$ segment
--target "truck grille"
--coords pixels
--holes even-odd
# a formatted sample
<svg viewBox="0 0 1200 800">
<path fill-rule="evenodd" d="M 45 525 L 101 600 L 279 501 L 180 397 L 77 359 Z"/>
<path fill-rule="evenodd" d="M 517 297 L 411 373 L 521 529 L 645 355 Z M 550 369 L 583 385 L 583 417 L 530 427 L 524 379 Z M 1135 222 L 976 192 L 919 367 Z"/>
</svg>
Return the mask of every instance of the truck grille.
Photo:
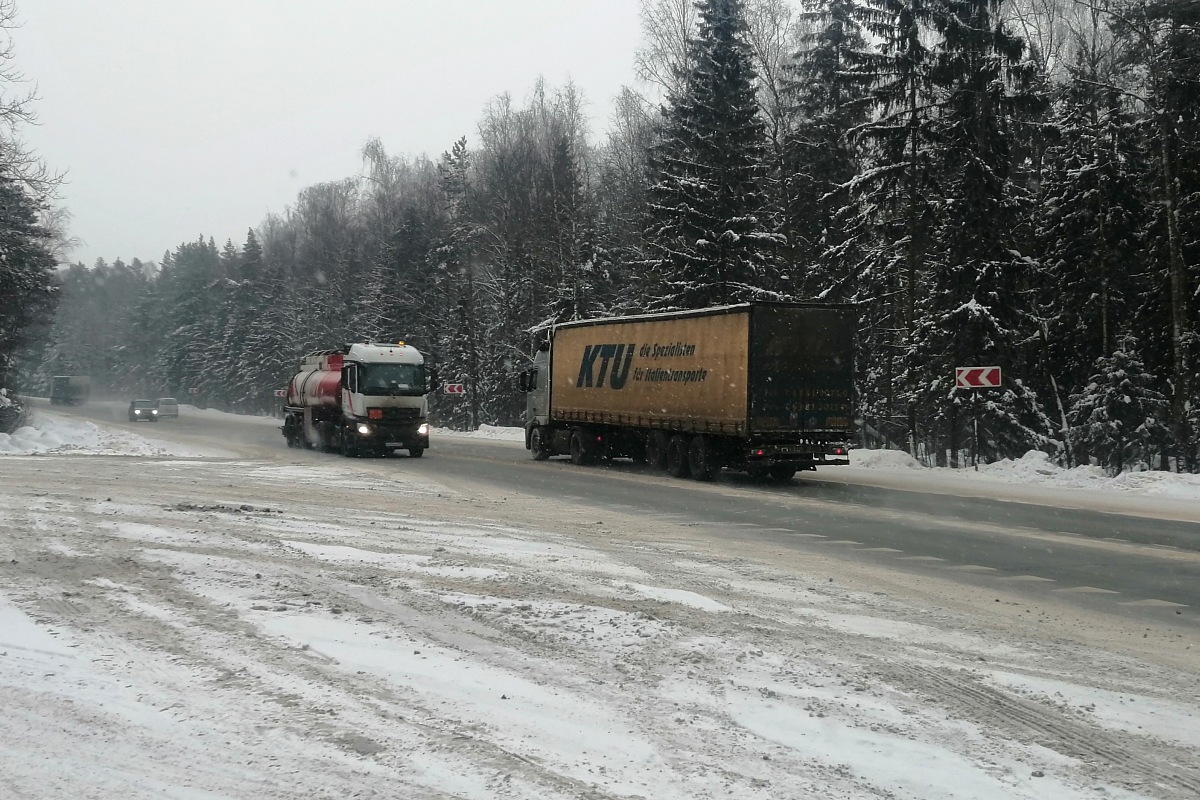
<svg viewBox="0 0 1200 800">
<path fill-rule="evenodd" d="M 419 418 L 419 409 L 415 408 L 395 407 L 385 407 L 381 409 L 382 413 L 382 421 L 387 422 L 402 422 L 415 420 Z"/>
</svg>

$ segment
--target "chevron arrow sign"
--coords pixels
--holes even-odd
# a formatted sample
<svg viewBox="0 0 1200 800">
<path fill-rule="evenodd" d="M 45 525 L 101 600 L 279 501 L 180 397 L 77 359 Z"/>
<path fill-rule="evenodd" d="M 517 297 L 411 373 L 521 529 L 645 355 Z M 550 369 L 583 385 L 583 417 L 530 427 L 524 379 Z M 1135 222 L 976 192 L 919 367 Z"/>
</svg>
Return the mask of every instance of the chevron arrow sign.
<svg viewBox="0 0 1200 800">
<path fill-rule="evenodd" d="M 956 388 L 993 388 L 1001 386 L 1001 368 L 997 366 L 988 366 L 986 367 L 957 367 L 955 371 Z"/>
</svg>

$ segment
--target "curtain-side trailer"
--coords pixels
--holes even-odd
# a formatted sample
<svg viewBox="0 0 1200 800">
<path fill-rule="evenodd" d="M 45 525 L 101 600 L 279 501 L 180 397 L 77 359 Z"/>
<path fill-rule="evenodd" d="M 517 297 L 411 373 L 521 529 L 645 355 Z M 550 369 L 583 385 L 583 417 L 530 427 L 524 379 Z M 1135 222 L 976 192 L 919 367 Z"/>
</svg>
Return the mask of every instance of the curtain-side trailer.
<svg viewBox="0 0 1200 800">
<path fill-rule="evenodd" d="M 51 380 L 50 403 L 54 405 L 80 405 L 86 403 L 90 395 L 90 378 L 86 376 L 53 376 Z"/>
<path fill-rule="evenodd" d="M 786 481 L 799 470 L 848 463 L 848 449 L 853 430 L 853 348 L 856 317 L 854 306 L 841 304 L 756 302 L 696 310 L 570 322 L 553 326 L 535 356 L 533 367 L 521 373 L 521 388 L 527 392 L 526 445 L 536 459 L 568 454 L 577 465 L 614 457 L 632 458 L 681 477 L 709 480 L 723 467 Z"/>
</svg>

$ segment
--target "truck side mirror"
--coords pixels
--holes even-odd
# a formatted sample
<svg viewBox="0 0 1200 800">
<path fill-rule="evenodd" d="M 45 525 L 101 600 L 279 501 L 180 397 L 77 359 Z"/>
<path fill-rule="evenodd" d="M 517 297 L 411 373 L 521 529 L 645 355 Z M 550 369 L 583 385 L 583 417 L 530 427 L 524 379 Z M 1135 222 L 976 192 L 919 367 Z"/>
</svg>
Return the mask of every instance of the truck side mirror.
<svg viewBox="0 0 1200 800">
<path fill-rule="evenodd" d="M 441 387 L 440 377 L 437 370 L 431 368 L 428 372 L 428 378 L 427 393 L 435 392 Z"/>
<path fill-rule="evenodd" d="M 532 391 L 536 388 L 537 382 L 537 369 L 528 369 L 523 371 L 519 375 L 519 387 L 521 391 L 527 392 Z"/>
</svg>

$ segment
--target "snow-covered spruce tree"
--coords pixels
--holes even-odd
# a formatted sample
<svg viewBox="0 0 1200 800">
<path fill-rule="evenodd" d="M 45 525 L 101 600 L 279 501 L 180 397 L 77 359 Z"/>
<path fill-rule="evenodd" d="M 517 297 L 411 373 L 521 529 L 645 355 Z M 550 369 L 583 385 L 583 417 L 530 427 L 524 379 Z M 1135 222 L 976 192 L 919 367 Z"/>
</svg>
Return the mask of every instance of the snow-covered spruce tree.
<svg viewBox="0 0 1200 800">
<path fill-rule="evenodd" d="M 563 109 L 574 113 L 553 115 L 548 133 L 549 158 L 538 182 L 549 219 L 548 260 L 556 264 L 557 296 L 551 300 L 551 313 L 559 322 L 605 314 L 613 302 L 612 291 L 596 264 L 595 244 L 596 240 L 595 206 L 587 183 L 584 160 L 585 142 L 579 124 L 569 124 L 578 113 L 577 98 L 572 92 L 568 97 L 573 101 Z"/>
<path fill-rule="evenodd" d="M 782 239 L 767 220 L 762 185 L 765 139 L 754 88 L 755 74 L 744 38 L 745 25 L 741 0 L 698 0 L 699 30 L 690 45 L 692 51 L 682 91 L 668 98 L 659 138 L 650 155 L 649 223 L 646 233 L 650 268 L 659 278 L 659 296 L 649 299 L 655 308 L 693 308 L 763 297 L 778 281 L 774 254 Z"/>
<path fill-rule="evenodd" d="M 1125 86 L 1142 109 L 1142 122 L 1149 157 L 1145 183 L 1150 209 L 1144 239 L 1150 263 L 1150 288 L 1139 311 L 1138 325 L 1149 370 L 1166 378 L 1171 407 L 1170 423 L 1176 447 L 1183 448 L 1190 437 L 1186 404 L 1197 388 L 1196 366 L 1200 353 L 1200 189 L 1200 104 L 1196 100 L 1200 84 L 1200 4 L 1196 0 L 1147 0 L 1118 5 L 1111 11 L 1112 27 L 1123 50 L 1122 61 L 1127 70 Z"/>
<path fill-rule="evenodd" d="M 283 380 L 276 372 L 277 364 L 266 357 L 269 352 L 260 339 L 261 319 L 272 304 L 285 304 L 287 297 L 267 291 L 263 285 L 264 269 L 262 248 L 253 230 L 248 230 L 246 239 L 239 252 L 231 254 L 227 250 L 223 257 L 227 263 L 225 275 L 225 292 L 230 306 L 221 335 L 220 347 L 224 352 L 224 357 L 214 362 L 223 364 L 219 390 L 226 407 L 243 412 L 261 412 L 271 410 L 279 403 L 273 396 L 273 389 L 282 388 Z M 267 297 L 272 297 L 271 303 L 264 302 Z"/>
<path fill-rule="evenodd" d="M 1043 176 L 1035 220 L 1041 268 L 1040 299 L 1043 333 L 1045 385 L 1055 396 L 1055 406 L 1080 389 L 1090 377 L 1096 358 L 1114 352 L 1118 331 L 1128 329 L 1132 310 L 1145 290 L 1146 266 L 1142 247 L 1141 222 L 1146 212 L 1146 199 L 1139 182 L 1143 161 L 1142 140 L 1124 97 L 1111 84 L 1112 66 L 1104 48 L 1081 46 L 1047 127 L 1051 141 L 1045 152 Z"/>
<path fill-rule="evenodd" d="M 35 202 L 27 195 L 21 185 L 0 168 L 0 388 L 9 389 L 18 349 L 27 344 L 32 336 L 42 329 L 47 329 L 54 310 L 58 285 L 54 272 L 55 260 L 51 251 L 49 234 L 39 223 Z M 0 432 L 8 432 L 17 425 L 20 407 L 9 397 L 0 416 Z"/>
<path fill-rule="evenodd" d="M 271 215 L 262 222 L 254 239 L 261 249 L 261 265 L 254 276 L 249 278 L 252 282 L 252 300 L 254 312 L 247 335 L 246 365 L 251 374 L 252 384 L 263 392 L 284 388 L 297 367 L 299 357 L 309 349 L 307 313 L 302 290 L 294 276 L 297 233 L 295 229 L 279 216 Z M 243 253 L 248 265 L 253 263 L 253 248 L 248 252 L 244 246 Z M 272 398 L 272 407 L 277 402 Z M 248 236 L 247 248 L 251 241 Z"/>
<path fill-rule="evenodd" d="M 438 168 L 447 219 L 446 232 L 429 254 L 430 267 L 432 278 L 426 292 L 427 304 L 438 321 L 433 346 L 442 380 L 465 383 L 466 397 L 459 399 L 434 395 L 432 410 L 440 424 L 452 429 L 473 430 L 481 423 L 482 357 L 480 340 L 481 328 L 478 316 L 480 305 L 476 255 L 478 231 L 472 218 L 471 175 L 471 155 L 465 137 L 455 142 L 451 150 L 442 155 Z"/>
<path fill-rule="evenodd" d="M 1170 434 L 1163 420 L 1169 404 L 1164 395 L 1153 388 L 1154 378 L 1147 372 L 1137 352 L 1137 340 L 1123 336 L 1118 348 L 1110 355 L 1096 358 L 1092 378 L 1080 393 L 1072 396 L 1069 418 L 1072 428 L 1072 444 L 1076 451 L 1078 463 L 1088 463 L 1089 458 L 1104 467 L 1114 476 L 1133 464 L 1148 463 Z"/>
<path fill-rule="evenodd" d="M 785 163 L 788 207 L 784 211 L 782 230 L 787 238 L 786 250 L 794 276 L 793 291 L 800 296 L 845 299 L 856 297 L 860 253 L 847 236 L 837 212 L 846 206 L 848 184 L 859 172 L 858 149 L 849 134 L 869 119 L 871 108 L 868 95 L 871 76 L 864 65 L 868 57 L 864 29 L 870 11 L 858 0 L 824 0 L 814 9 L 801 14 L 800 19 L 808 31 L 802 36 L 803 47 L 786 67 L 784 97 L 792 123 L 785 141 Z"/>
<path fill-rule="evenodd" d="M 427 256 L 442 232 L 444 213 L 436 164 L 424 156 L 413 158 L 388 155 L 379 139 L 372 139 L 364 147 L 363 199 L 360 210 L 363 228 L 363 260 L 367 270 L 359 288 L 355 311 L 356 327 L 364 337 L 383 340 L 402 337 L 421 349 L 428 350 L 437 321 L 427 307 L 423 295 L 431 281 Z"/>
<path fill-rule="evenodd" d="M 182 243 L 169 261 L 165 259 L 155 288 L 158 302 L 155 311 L 165 335 L 160 339 L 161 347 L 151 371 L 135 387 L 139 393 L 152 397 L 161 394 L 184 396 L 192 388 L 214 391 L 218 386 L 219 376 L 210 375 L 204 355 L 210 343 L 220 338 L 214 323 L 221 296 L 212 290 L 221 273 L 220 255 L 213 239 L 200 237 L 196 241 Z M 197 394 L 198 402 L 207 403 L 207 394 Z"/>
<path fill-rule="evenodd" d="M 939 209 L 927 269 L 928 290 L 920 300 L 910 366 L 921 416 L 933 423 L 931 434 L 937 453 L 958 454 L 967 443 L 960 393 L 944 389 L 956 366 L 1000 365 L 1007 376 L 1005 391 L 991 401 L 979 421 L 981 457 L 1015 457 L 1034 447 L 1053 447 L 1049 434 L 1054 428 L 1029 382 L 1033 376 L 1025 346 L 1033 331 L 1033 296 L 1029 289 L 1033 262 L 1017 250 L 1029 200 L 1023 188 L 1012 179 L 1021 126 L 1034 120 L 1045 104 L 1035 91 L 1032 70 L 1023 59 L 1024 43 L 999 23 L 999 0 L 947 0 L 945 13 L 934 18 L 943 40 L 938 44 L 930 76 L 941 98 L 939 114 L 929 123 L 939 144 L 936 154 L 940 186 L 935 200 Z"/>
<path fill-rule="evenodd" d="M 639 94 L 626 86 L 616 99 L 605 142 L 599 151 L 596 186 L 597 250 L 595 264 L 603 283 L 612 285 L 612 300 L 607 312 L 615 314 L 634 313 L 644 309 L 645 286 L 648 278 L 640 268 L 646 261 L 642 221 L 645 213 L 648 187 L 648 156 L 655 129 L 649 105 Z"/>
<path fill-rule="evenodd" d="M 848 183 L 849 202 L 836 216 L 842 242 L 832 259 L 858 265 L 853 269 L 857 283 L 856 299 L 861 303 L 860 346 L 860 397 L 864 398 L 863 419 L 883 442 L 902 443 L 914 451 L 919 437 L 913 381 L 908 360 L 917 321 L 917 301 L 926 288 L 925 277 L 932 230 L 936 216 L 937 177 L 930 119 L 937 106 L 930 75 L 932 60 L 928 34 L 942 8 L 942 0 L 869 0 L 868 32 L 879 44 L 877 51 L 862 53 L 862 65 L 869 79 L 872 110 L 869 120 L 850 132 L 853 141 L 863 149 L 864 159 L 859 174 Z"/>
<path fill-rule="evenodd" d="M 22 94 L 20 84 L 27 82 L 12 63 L 15 57 L 12 32 L 19 27 L 15 2 L 4 0 L 0 5 L 0 388 L 15 388 L 19 352 L 24 351 L 23 374 L 37 363 L 33 351 L 44 348 L 57 299 L 56 252 L 63 239 L 57 233 L 53 213 L 45 213 L 61 178 L 50 173 L 43 162 L 26 147 L 19 134 L 21 125 L 37 121 L 32 106 L 37 93 Z M 5 428 L 20 415 L 11 397 L 5 404 L 6 415 L 12 415 Z"/>
</svg>

